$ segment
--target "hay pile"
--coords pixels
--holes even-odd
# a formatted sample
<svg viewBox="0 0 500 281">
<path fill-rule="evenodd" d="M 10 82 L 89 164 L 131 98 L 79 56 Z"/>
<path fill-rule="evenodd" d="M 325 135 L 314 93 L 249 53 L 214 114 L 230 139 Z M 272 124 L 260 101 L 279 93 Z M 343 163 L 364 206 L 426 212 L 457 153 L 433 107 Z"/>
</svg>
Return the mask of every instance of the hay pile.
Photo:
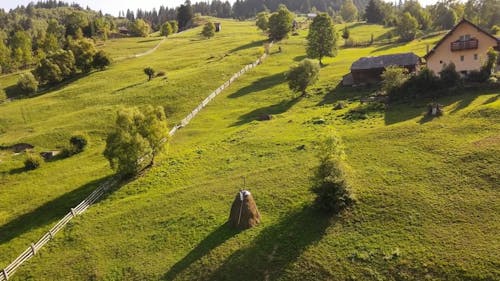
<svg viewBox="0 0 500 281">
<path fill-rule="evenodd" d="M 260 223 L 260 214 L 258 210 L 255 202 L 250 192 L 246 190 L 241 190 L 236 196 L 233 202 L 229 218 L 229 224 L 234 227 L 240 229 L 247 229 L 255 226 Z"/>
</svg>

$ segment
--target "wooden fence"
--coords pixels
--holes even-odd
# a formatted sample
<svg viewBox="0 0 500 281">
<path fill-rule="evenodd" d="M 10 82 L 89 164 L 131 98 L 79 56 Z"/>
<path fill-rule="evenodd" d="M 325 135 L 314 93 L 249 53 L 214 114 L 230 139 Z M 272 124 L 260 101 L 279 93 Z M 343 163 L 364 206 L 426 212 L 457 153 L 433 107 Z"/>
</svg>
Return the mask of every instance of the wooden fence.
<svg viewBox="0 0 500 281">
<path fill-rule="evenodd" d="M 113 177 L 105 182 L 97 188 L 86 198 L 79 204 L 73 208 L 55 225 L 35 243 L 33 243 L 7 267 L 0 271 L 0 281 L 7 281 L 23 263 L 34 257 L 39 250 L 46 244 L 70 221 L 79 214 L 81 214 L 102 197 L 113 186 L 118 183 L 119 179 L 118 177 Z M 247 65 L 238 72 L 233 75 L 230 79 L 213 92 L 205 99 L 177 125 L 173 127 L 169 133 L 171 137 L 180 129 L 188 125 L 193 118 L 217 96 L 225 89 L 231 85 L 236 79 L 251 69 L 262 63 L 268 54 L 264 54 L 252 64 Z"/>
</svg>

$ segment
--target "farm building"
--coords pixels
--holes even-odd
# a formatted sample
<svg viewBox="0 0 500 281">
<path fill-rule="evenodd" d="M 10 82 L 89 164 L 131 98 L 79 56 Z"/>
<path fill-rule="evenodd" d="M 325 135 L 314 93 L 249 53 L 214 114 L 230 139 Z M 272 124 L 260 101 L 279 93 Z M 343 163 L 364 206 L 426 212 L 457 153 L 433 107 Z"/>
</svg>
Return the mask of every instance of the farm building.
<svg viewBox="0 0 500 281">
<path fill-rule="evenodd" d="M 463 19 L 453 28 L 424 56 L 428 68 L 438 74 L 446 64 L 454 63 L 457 71 L 465 75 L 474 70 L 479 70 L 486 59 L 486 55 L 489 48 L 495 48 L 497 51 L 500 50 L 500 39 L 494 36 L 467 20 Z"/>
<path fill-rule="evenodd" d="M 221 27 L 222 27 L 220 22 L 215 22 L 217 23 L 214 23 L 215 27 L 215 31 L 217 32 L 220 32 L 221 31 Z"/>
<path fill-rule="evenodd" d="M 397 66 L 406 68 L 410 73 L 418 70 L 421 60 L 415 53 L 401 53 L 399 54 L 394 54 L 375 57 L 363 57 L 354 62 L 351 66 L 351 72 L 343 78 L 343 85 L 354 85 L 374 83 L 378 83 L 381 79 L 381 75 L 388 66 Z"/>
</svg>

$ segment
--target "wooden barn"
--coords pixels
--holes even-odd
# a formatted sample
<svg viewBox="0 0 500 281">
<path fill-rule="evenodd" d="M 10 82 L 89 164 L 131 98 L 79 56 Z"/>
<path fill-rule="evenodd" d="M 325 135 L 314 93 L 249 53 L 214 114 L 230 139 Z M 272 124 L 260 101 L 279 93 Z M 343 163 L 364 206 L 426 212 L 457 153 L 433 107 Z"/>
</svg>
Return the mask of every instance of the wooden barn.
<svg viewBox="0 0 500 281">
<path fill-rule="evenodd" d="M 222 27 L 222 26 L 220 22 L 216 22 L 215 24 L 214 22 L 215 28 L 215 32 L 220 32 Z"/>
<path fill-rule="evenodd" d="M 413 53 L 401 53 L 399 54 L 394 54 L 375 57 L 363 57 L 354 62 L 351 67 L 351 73 L 345 76 L 343 80 L 343 85 L 355 85 L 377 83 L 381 81 L 381 75 L 388 66 L 397 66 L 406 68 L 410 73 L 417 71 L 421 62 L 420 57 Z"/>
</svg>

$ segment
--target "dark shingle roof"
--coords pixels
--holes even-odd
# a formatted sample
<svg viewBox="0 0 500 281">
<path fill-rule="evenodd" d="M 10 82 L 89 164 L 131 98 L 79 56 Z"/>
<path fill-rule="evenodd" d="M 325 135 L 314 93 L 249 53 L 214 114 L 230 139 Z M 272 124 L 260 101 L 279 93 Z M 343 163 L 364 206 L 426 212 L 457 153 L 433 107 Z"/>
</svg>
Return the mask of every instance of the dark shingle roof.
<svg viewBox="0 0 500 281">
<path fill-rule="evenodd" d="M 420 61 L 419 57 L 413 53 L 402 53 L 398 54 L 385 55 L 376 57 L 364 57 L 359 59 L 352 64 L 351 70 L 359 70 L 374 69 L 385 68 L 389 66 L 404 66 L 417 65 Z"/>
</svg>

